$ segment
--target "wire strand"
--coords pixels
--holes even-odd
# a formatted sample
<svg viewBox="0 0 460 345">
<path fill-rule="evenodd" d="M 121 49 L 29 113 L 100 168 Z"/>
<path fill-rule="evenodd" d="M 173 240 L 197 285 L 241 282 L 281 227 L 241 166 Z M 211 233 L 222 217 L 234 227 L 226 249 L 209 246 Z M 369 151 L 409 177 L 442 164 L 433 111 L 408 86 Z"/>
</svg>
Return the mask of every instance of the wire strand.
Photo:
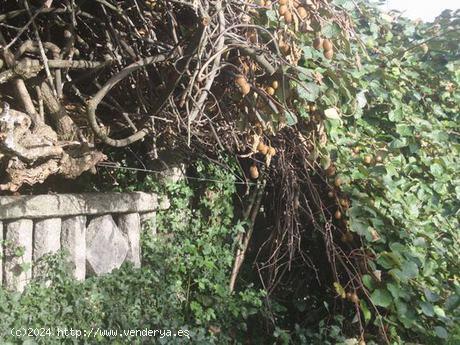
<svg viewBox="0 0 460 345">
<path fill-rule="evenodd" d="M 130 167 L 122 166 L 117 163 L 105 162 L 101 162 L 96 165 L 99 167 L 113 169 L 133 171 L 143 172 L 155 174 L 160 173 L 164 173 L 164 171 L 147 169 L 141 168 Z M 257 183 L 251 182 L 244 182 L 234 181 L 230 182 L 228 181 L 197 177 L 193 176 L 188 176 L 184 174 L 184 178 L 185 178 L 202 182 L 211 182 L 232 184 L 245 185 L 253 185 L 251 186 L 257 185 Z"/>
</svg>

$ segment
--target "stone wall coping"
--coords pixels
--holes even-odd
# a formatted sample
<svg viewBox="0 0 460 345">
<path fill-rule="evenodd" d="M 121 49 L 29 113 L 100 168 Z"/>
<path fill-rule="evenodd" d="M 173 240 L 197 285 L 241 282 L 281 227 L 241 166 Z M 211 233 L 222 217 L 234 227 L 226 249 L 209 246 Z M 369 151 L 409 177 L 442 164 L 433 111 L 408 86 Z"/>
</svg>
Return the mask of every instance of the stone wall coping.
<svg viewBox="0 0 460 345">
<path fill-rule="evenodd" d="M 60 218 L 81 215 L 94 215 L 122 213 L 140 213 L 151 212 L 160 209 L 166 209 L 170 206 L 168 201 L 159 201 L 158 195 L 151 193 L 137 192 L 123 193 L 111 192 L 109 193 L 58 194 L 37 195 L 29 196 L 0 196 L 0 220 Z"/>
</svg>

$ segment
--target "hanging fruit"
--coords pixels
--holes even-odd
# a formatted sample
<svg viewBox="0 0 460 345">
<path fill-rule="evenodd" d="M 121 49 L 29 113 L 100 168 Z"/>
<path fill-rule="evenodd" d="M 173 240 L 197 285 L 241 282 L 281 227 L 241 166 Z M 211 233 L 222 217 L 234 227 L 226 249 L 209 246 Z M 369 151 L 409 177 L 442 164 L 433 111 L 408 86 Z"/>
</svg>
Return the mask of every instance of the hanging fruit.
<svg viewBox="0 0 460 345">
<path fill-rule="evenodd" d="M 250 177 L 253 179 L 258 179 L 259 175 L 259 172 L 257 167 L 255 164 L 251 166 L 249 171 L 250 173 Z"/>
<path fill-rule="evenodd" d="M 287 13 L 289 11 L 288 7 L 285 5 L 281 5 L 278 10 L 278 12 L 280 16 L 284 16 L 286 12 Z"/>
<path fill-rule="evenodd" d="M 292 23 L 293 17 L 291 12 L 290 11 L 286 11 L 288 12 L 284 13 L 284 19 L 287 24 L 288 24 Z"/>
<path fill-rule="evenodd" d="M 331 41 L 328 39 L 324 39 L 323 44 L 323 49 L 326 51 L 331 50 L 333 49 L 333 45 Z"/>
<path fill-rule="evenodd" d="M 299 7 L 297 8 L 297 12 L 298 14 L 300 19 L 303 20 L 308 16 L 308 13 L 304 7 Z"/>
<path fill-rule="evenodd" d="M 326 59 L 331 60 L 333 57 L 333 50 L 325 50 L 323 54 Z"/>
<path fill-rule="evenodd" d="M 266 155 L 268 153 L 269 149 L 269 147 L 262 142 L 260 142 L 257 147 L 258 152 L 259 152 L 264 155 Z"/>
<path fill-rule="evenodd" d="M 246 80 L 246 79 L 243 75 L 239 75 L 235 77 L 235 83 L 239 86 L 240 90 L 240 91 L 243 95 L 243 96 L 247 95 L 250 91 L 251 88 L 249 84 Z"/>
<path fill-rule="evenodd" d="M 320 50 L 322 48 L 323 44 L 323 39 L 319 36 L 317 36 L 314 40 L 313 42 L 313 46 L 316 50 Z"/>
</svg>

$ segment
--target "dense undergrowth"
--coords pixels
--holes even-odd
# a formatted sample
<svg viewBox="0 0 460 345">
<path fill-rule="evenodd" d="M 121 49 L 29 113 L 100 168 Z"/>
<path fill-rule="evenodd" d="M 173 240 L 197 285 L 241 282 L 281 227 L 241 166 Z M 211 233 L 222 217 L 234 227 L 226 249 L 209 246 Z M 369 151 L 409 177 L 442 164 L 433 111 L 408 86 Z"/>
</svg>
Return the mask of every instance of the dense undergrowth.
<svg viewBox="0 0 460 345">
<path fill-rule="evenodd" d="M 48 278 L 53 282 L 48 289 L 36 281 L 22 296 L 0 291 L 0 339 L 18 343 L 4 332 L 12 327 L 44 327 L 61 325 L 85 330 L 92 327 L 129 329 L 152 328 L 183 328 L 190 331 L 191 343 L 203 344 L 248 343 L 313 344 L 460 344 L 460 268 L 459 207 L 460 191 L 459 46 L 458 42 L 460 21 L 458 13 L 446 12 L 433 23 L 423 23 L 384 14 L 366 2 L 335 0 L 332 4 L 352 16 L 356 35 L 346 41 L 335 23 L 323 24 L 320 35 L 335 42 L 333 60 L 324 57 L 324 52 L 312 46 L 314 35 L 308 31 L 290 36 L 302 53 L 289 87 L 296 91 L 288 101 L 296 113 L 272 115 L 271 123 L 286 122 L 283 130 L 265 135 L 264 139 L 279 145 L 271 166 L 260 170 L 272 194 L 265 195 L 264 207 L 256 221 L 253 243 L 233 295 L 228 289 L 238 234 L 248 230 L 249 224 L 239 216 L 242 192 L 234 186 L 236 171 L 200 161 L 194 164 L 194 175 L 204 178 L 159 188 L 148 175 L 128 174 L 122 169 L 110 175 L 104 182 L 116 181 L 119 190 L 156 190 L 170 194 L 172 206 L 159 217 L 159 238 L 143 238 L 144 265 L 140 271 L 126 265 L 110 275 L 76 284 L 67 273 L 60 259 L 50 258 L 53 267 Z M 305 216 L 297 218 L 299 248 L 312 257 L 310 269 L 293 261 L 290 272 L 278 279 L 268 295 L 260 281 L 266 272 L 257 270 L 259 244 L 277 230 L 277 210 L 272 208 L 284 195 L 286 187 L 301 176 L 308 170 L 310 185 L 299 183 L 296 193 L 307 196 L 294 209 L 302 210 L 312 206 L 309 187 L 319 188 L 320 207 L 313 220 Z M 311 126 L 316 126 L 323 137 L 309 138 L 311 153 L 307 158 L 313 168 L 302 170 L 306 160 L 287 161 L 289 171 L 277 169 L 288 151 L 294 152 L 297 144 L 286 140 L 312 134 Z M 273 8 L 260 8 L 254 16 L 257 23 L 271 29 L 281 26 L 275 3 Z M 133 158 L 122 162 L 134 166 Z M 276 192 L 283 196 L 274 202 Z M 164 338 L 163 343 L 178 341 Z M 262 159 L 254 159 L 260 168 Z"/>
<path fill-rule="evenodd" d="M 240 223 L 235 223 L 232 202 L 235 190 L 233 175 L 215 166 L 199 164 L 200 176 L 211 177 L 221 182 L 202 184 L 171 184 L 160 187 L 148 177 L 142 186 L 144 190 L 160 190 L 169 196 L 172 203 L 170 210 L 158 214 L 158 237 L 152 238 L 150 228 L 144 229 L 142 243 L 143 260 L 141 270 L 127 263 L 113 273 L 97 278 L 90 278 L 83 282 L 76 282 L 72 277 L 63 256 L 49 256 L 41 263 L 48 269 L 26 289 L 22 295 L 0 290 L 0 343 L 5 344 L 84 344 L 138 344 L 145 343 L 174 344 L 181 343 L 204 344 L 219 344 L 232 343 L 231 338 L 243 342 L 247 318 L 260 310 L 263 293 L 254 289 L 249 283 L 236 294 L 229 294 L 228 281 L 233 260 L 234 245 L 232 240 L 241 228 Z M 163 331 L 163 337 L 159 334 L 155 337 L 118 337 L 121 331 L 146 329 Z M 56 334 L 58 328 L 63 329 L 85 331 L 93 336 L 81 336 L 55 337 L 49 335 L 48 328 Z M 35 337 L 15 337 L 9 332 L 23 329 L 38 329 L 42 336 Z M 168 331 L 177 334 L 181 329 L 183 337 L 164 336 Z M 110 332 L 117 331 L 117 335 L 102 335 L 97 329 Z"/>
</svg>

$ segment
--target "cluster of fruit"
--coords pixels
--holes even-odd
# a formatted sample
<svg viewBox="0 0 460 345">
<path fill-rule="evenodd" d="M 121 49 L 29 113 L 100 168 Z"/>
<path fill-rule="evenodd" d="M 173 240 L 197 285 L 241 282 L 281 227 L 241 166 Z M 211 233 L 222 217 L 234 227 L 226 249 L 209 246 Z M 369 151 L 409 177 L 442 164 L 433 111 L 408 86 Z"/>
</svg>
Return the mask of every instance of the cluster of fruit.
<svg viewBox="0 0 460 345">
<path fill-rule="evenodd" d="M 334 218 L 338 221 L 343 220 L 343 214 L 350 206 L 350 200 L 346 196 L 340 195 L 340 187 L 343 185 L 344 181 L 340 176 L 336 176 L 336 167 L 332 164 L 326 170 L 326 175 L 329 177 L 335 177 L 333 182 L 336 190 L 332 190 L 328 192 L 328 197 L 331 199 L 335 199 L 338 207 L 334 214 Z M 343 234 L 342 233 L 341 240 L 344 243 L 352 243 L 354 239 L 353 235 L 347 228 Z"/>
<path fill-rule="evenodd" d="M 279 0 L 278 2 L 279 6 L 278 11 L 279 15 L 283 17 L 285 22 L 285 23 L 289 24 L 292 23 L 293 19 L 293 13 L 297 15 L 300 20 L 303 20 L 308 17 L 308 13 L 306 9 L 302 6 L 301 5 L 300 1 L 296 0 Z"/>
<path fill-rule="evenodd" d="M 277 82 L 276 80 L 272 82 L 271 86 L 266 87 L 265 90 L 266 91 L 268 95 L 272 96 L 274 95 L 276 90 L 278 89 L 279 85 L 278 80 Z"/>
<path fill-rule="evenodd" d="M 270 158 L 276 155 L 276 150 L 274 147 L 270 146 L 264 144 L 263 141 L 260 141 L 257 147 L 257 152 L 258 152 Z M 251 179 L 255 179 L 254 180 L 259 178 L 259 171 L 257 166 L 254 162 L 254 164 L 252 164 L 249 170 L 249 172 Z"/>
<path fill-rule="evenodd" d="M 238 86 L 243 96 L 245 96 L 250 92 L 251 88 L 250 84 L 247 81 L 244 75 L 237 75 L 235 78 L 235 82 Z"/>
<path fill-rule="evenodd" d="M 245 96 L 250 92 L 251 88 L 251 86 L 244 75 L 237 75 L 235 78 L 235 82 L 243 96 Z M 264 87 L 265 92 L 269 95 L 272 96 L 274 95 L 279 86 L 279 81 L 275 80 L 268 86 Z"/>
<path fill-rule="evenodd" d="M 362 159 L 363 159 L 363 163 L 370 166 L 370 165 L 374 165 L 378 163 L 382 163 L 383 162 L 386 155 L 387 154 L 385 150 L 379 150 L 373 155 L 369 154 L 365 154 Z M 352 153 L 353 156 L 358 156 L 361 150 L 361 146 L 357 146 L 353 148 Z"/>
<path fill-rule="evenodd" d="M 334 47 L 332 41 L 328 39 L 324 39 L 320 36 L 317 36 L 314 41 L 313 43 L 313 47 L 317 50 L 319 50 L 323 49 L 323 54 L 326 59 L 332 59 L 334 54 Z"/>
</svg>

